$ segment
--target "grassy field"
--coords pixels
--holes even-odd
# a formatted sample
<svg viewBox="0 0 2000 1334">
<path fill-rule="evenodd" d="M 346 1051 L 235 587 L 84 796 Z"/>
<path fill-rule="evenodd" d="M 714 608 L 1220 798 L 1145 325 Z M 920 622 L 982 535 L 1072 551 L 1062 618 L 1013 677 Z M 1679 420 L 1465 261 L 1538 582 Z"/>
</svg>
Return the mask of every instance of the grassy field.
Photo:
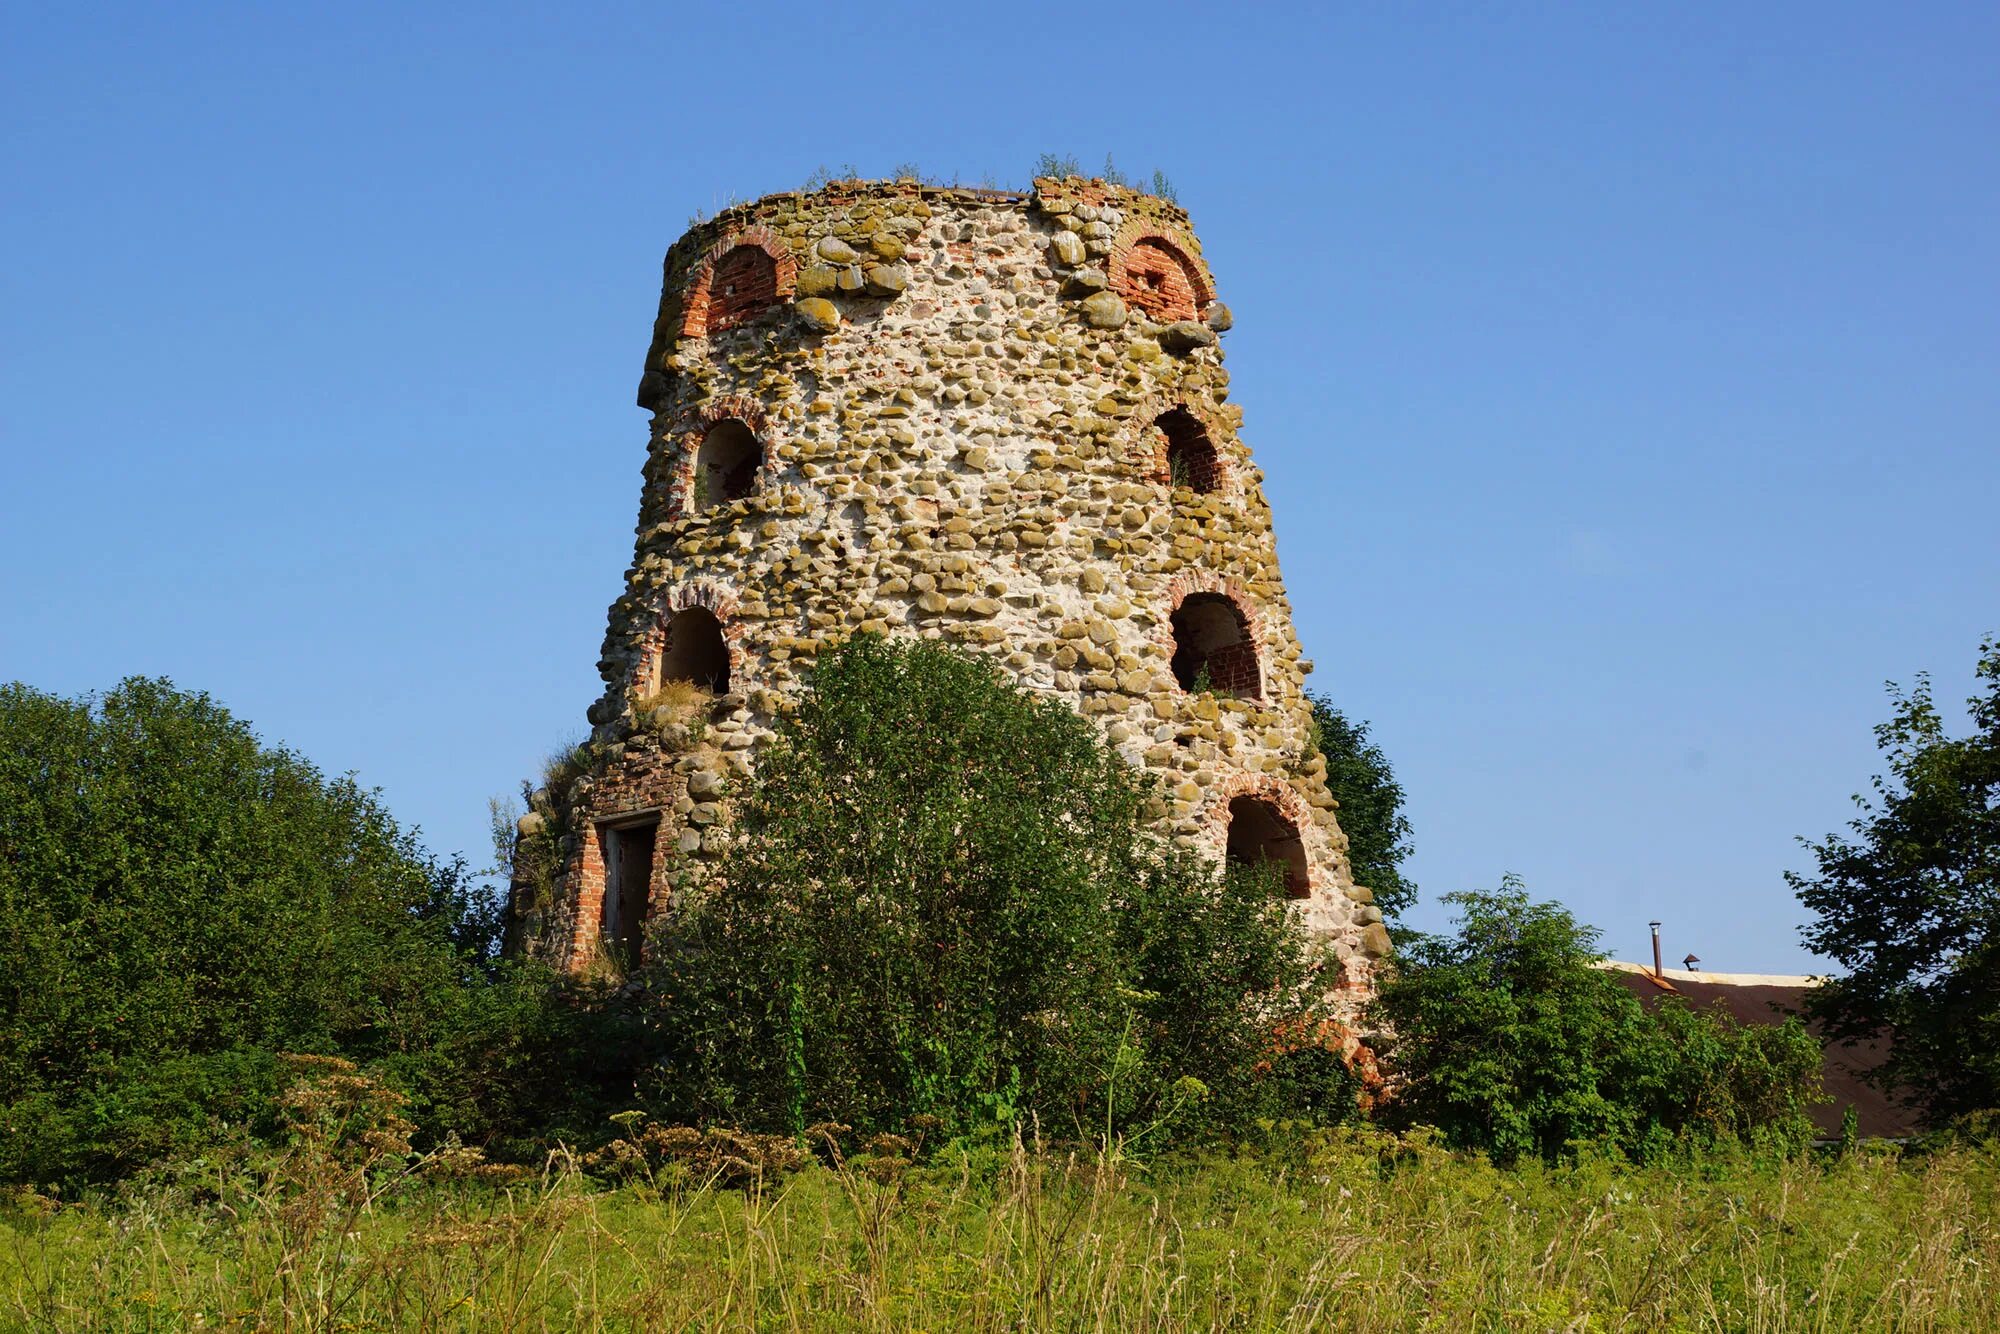
<svg viewBox="0 0 2000 1334">
<path fill-rule="evenodd" d="M 762 1185 L 740 1163 L 714 1159 L 714 1172 L 677 1163 L 612 1189 L 562 1161 L 510 1183 L 496 1170 L 445 1161 L 384 1185 L 323 1161 L 252 1173 L 192 1168 L 102 1201 L 69 1206 L 23 1194 L 0 1212 L 0 1325 L 23 1329 L 625 1330 L 796 1329 L 967 1330 L 2000 1330 L 2000 1150 L 1956 1149 L 1918 1158 L 1866 1151 L 1843 1159 L 1758 1163 L 1745 1156 L 1646 1169 L 1590 1159 L 1574 1167 L 1510 1171 L 1364 1132 L 1325 1134 L 1259 1154 L 1143 1165 L 1092 1155 L 1010 1149 L 913 1165 L 894 1157 L 809 1166 Z"/>
</svg>

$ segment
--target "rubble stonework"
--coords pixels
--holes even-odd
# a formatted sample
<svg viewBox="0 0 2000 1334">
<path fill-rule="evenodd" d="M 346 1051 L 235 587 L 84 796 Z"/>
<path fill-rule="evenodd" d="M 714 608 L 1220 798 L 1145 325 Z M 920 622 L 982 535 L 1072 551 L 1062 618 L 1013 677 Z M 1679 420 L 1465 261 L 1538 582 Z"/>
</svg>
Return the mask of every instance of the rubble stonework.
<svg viewBox="0 0 2000 1334">
<path fill-rule="evenodd" d="M 517 884 L 518 931 L 533 950 L 579 969 L 601 948 L 608 875 L 655 906 L 727 844 L 725 792 L 746 775 L 821 648 L 863 631 L 936 638 L 989 655 L 1021 684 L 1058 696 L 1094 722 L 1126 759 L 1162 780 L 1163 828 L 1212 855 L 1280 859 L 1299 911 L 1347 962 L 1349 985 L 1365 989 L 1389 943 L 1368 889 L 1353 884 L 1323 762 L 1310 745 L 1307 673 L 1280 577 L 1262 475 L 1242 439 L 1216 334 L 1230 325 L 1184 211 L 1162 198 L 1076 178 L 1037 180 L 1031 193 L 854 182 L 742 204 L 694 228 L 667 252 L 662 302 L 638 397 L 653 414 L 634 560 L 611 614 L 600 666 L 606 693 L 591 707 L 593 767 L 575 789 L 553 880 L 539 900 Z M 678 676 L 720 691 L 712 713 L 691 723 L 647 708 L 657 686 Z M 644 826 L 652 842 L 618 843 L 623 831 Z"/>
</svg>

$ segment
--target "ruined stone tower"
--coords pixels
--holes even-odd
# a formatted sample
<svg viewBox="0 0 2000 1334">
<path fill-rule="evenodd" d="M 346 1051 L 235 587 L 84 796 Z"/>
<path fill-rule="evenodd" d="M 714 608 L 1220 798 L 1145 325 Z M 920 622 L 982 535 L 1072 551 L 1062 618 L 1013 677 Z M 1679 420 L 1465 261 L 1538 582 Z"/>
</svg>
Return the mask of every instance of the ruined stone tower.
<svg viewBox="0 0 2000 1334">
<path fill-rule="evenodd" d="M 854 182 L 742 204 L 694 228 L 667 252 L 661 306 L 637 397 L 652 414 L 633 565 L 610 613 L 589 763 L 567 796 L 540 892 L 516 883 L 517 930 L 540 953 L 580 968 L 602 948 L 635 953 L 642 921 L 684 871 L 726 840 L 727 799 L 821 647 L 862 631 L 937 637 L 990 655 L 1021 683 L 1056 695 L 1096 722 L 1124 757 L 1163 779 L 1170 831 L 1214 856 L 1283 862 L 1286 888 L 1312 926 L 1332 939 L 1358 988 L 1389 944 L 1367 890 L 1353 885 L 1323 763 L 1308 745 L 1307 673 L 1279 573 L 1261 475 L 1242 440 L 1217 337 L 1230 323 L 1183 210 L 1158 197 L 1077 178 L 1037 180 L 1031 193 Z M 694 682 L 719 697 L 692 722 L 651 706 L 673 680 Z"/>
</svg>

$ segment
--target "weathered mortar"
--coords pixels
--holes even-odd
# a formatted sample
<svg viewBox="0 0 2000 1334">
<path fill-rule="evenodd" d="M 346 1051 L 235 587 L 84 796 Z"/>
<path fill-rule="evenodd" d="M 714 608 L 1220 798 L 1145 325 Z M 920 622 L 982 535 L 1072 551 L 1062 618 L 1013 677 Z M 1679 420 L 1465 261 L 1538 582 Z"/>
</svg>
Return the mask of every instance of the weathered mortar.
<svg viewBox="0 0 2000 1334">
<path fill-rule="evenodd" d="M 1215 334 L 1229 325 L 1182 209 L 1103 182 L 1037 180 L 1032 194 L 855 182 L 743 204 L 692 230 L 667 253 L 662 302 L 638 397 L 654 413 L 633 565 L 611 615 L 600 667 L 607 690 L 589 712 L 603 764 L 579 795 L 580 817 L 554 897 L 522 924 L 540 951 L 579 967 L 596 948 L 604 877 L 597 822 L 661 811 L 653 903 L 663 902 L 679 864 L 712 856 L 723 844 L 717 786 L 743 776 L 821 648 L 863 630 L 940 638 L 993 655 L 1018 681 L 1060 697 L 1098 724 L 1124 757 L 1163 779 L 1164 827 L 1221 858 L 1234 798 L 1257 797 L 1300 835 L 1309 889 L 1297 907 L 1349 964 L 1349 984 L 1363 988 L 1388 942 L 1368 890 L 1353 885 L 1321 758 L 1310 753 L 1305 661 L 1292 627 L 1260 474 L 1243 442 Z M 664 749 L 633 708 L 658 675 L 669 621 L 691 606 L 713 611 L 728 645 L 729 687 L 697 752 Z M 1174 676 L 1176 606 L 1226 596 L 1253 646 L 1217 649 L 1193 685 L 1261 681 L 1254 700 L 1188 690 Z M 743 424 L 764 450 L 747 495 L 698 509 L 695 456 L 712 426 Z M 1205 435 L 1215 457 L 1169 464 L 1159 418 L 1177 408 L 1176 435 Z"/>
</svg>

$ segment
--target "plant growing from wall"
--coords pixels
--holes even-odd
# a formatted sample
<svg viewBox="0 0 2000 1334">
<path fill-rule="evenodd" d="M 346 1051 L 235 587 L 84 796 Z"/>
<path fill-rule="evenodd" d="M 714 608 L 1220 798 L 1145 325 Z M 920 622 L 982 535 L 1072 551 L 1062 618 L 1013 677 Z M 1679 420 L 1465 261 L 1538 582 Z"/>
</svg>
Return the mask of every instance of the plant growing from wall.
<svg viewBox="0 0 2000 1334">
<path fill-rule="evenodd" d="M 1174 203 L 1180 202 L 1177 191 L 1165 172 L 1156 168 L 1149 178 L 1142 176 L 1136 181 L 1129 178 L 1115 163 L 1114 155 L 1107 153 L 1105 162 L 1097 177 L 1110 185 L 1150 190 L 1154 195 Z M 1075 154 L 1055 154 L 1046 152 L 1037 156 L 1031 177 L 1062 179 L 1086 176 Z"/>
<path fill-rule="evenodd" d="M 698 683 L 682 679 L 670 679 L 661 682 L 655 689 L 633 701 L 633 712 L 637 725 L 659 738 L 670 749 L 680 749 L 699 744 L 705 732 L 709 712 L 715 704 L 716 697 L 713 692 Z"/>
<path fill-rule="evenodd" d="M 819 191 L 837 182 L 860 180 L 861 174 L 860 169 L 853 163 L 845 163 L 836 168 L 830 168 L 824 164 L 820 165 L 808 177 L 803 186 L 803 190 L 808 193 Z"/>
<path fill-rule="evenodd" d="M 524 780 L 520 788 L 525 814 L 503 829 L 514 808 L 497 800 L 489 804 L 493 813 L 495 852 L 514 889 L 516 911 L 528 911 L 551 902 L 575 826 L 581 782 L 591 771 L 595 760 L 588 740 L 563 744 L 544 758 L 539 783 Z"/>
</svg>

